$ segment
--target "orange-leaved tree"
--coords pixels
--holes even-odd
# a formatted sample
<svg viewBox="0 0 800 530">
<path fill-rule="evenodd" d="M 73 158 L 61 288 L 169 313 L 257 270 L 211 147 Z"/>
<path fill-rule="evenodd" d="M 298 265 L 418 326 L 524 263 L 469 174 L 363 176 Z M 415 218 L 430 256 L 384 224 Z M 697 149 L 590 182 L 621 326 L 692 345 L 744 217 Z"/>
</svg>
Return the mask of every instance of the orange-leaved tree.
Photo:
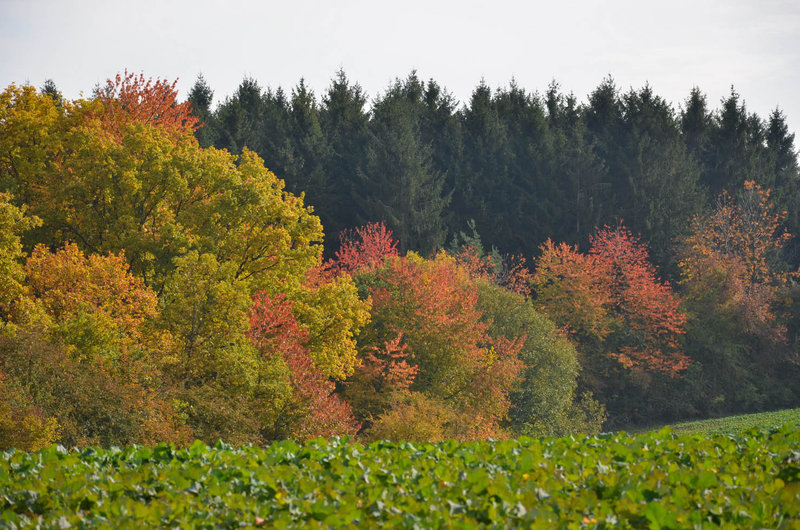
<svg viewBox="0 0 800 530">
<path fill-rule="evenodd" d="M 770 200 L 770 190 L 762 188 L 753 181 L 746 181 L 743 189 L 735 199 L 725 190 L 717 199 L 713 210 L 709 214 L 697 216 L 693 219 L 691 232 L 682 240 L 680 268 L 684 286 L 696 298 L 701 295 L 695 291 L 709 285 L 713 275 L 724 281 L 728 306 L 739 314 L 739 323 L 748 332 L 770 336 L 780 342 L 783 338 L 784 328 L 777 321 L 772 307 L 779 289 L 785 286 L 796 273 L 790 273 L 782 259 L 781 250 L 792 237 L 782 225 L 788 212 L 777 212 Z"/>
<path fill-rule="evenodd" d="M 689 331 L 690 347 L 703 368 L 697 382 L 705 398 L 700 408 L 707 414 L 713 414 L 753 410 L 768 406 L 788 406 L 792 401 L 791 394 L 800 391 L 794 384 L 800 362 L 796 346 L 787 340 L 785 315 L 796 272 L 792 273 L 782 258 L 782 250 L 791 236 L 783 226 L 787 212 L 777 211 L 770 198 L 770 191 L 748 180 L 738 194 L 721 193 L 711 211 L 692 219 L 690 233 L 681 240 L 679 268 L 686 306 L 692 317 Z"/>
<path fill-rule="evenodd" d="M 201 126 L 198 118 L 194 116 L 189 102 L 178 102 L 177 80 L 171 83 L 166 80 L 147 78 L 141 72 L 138 76 L 125 70 L 124 74 L 117 74 L 113 80 L 109 79 L 104 86 L 97 88 L 95 96 L 102 104 L 102 109 L 98 114 L 106 128 L 117 133 L 127 124 L 133 122 L 148 123 L 167 130 L 172 130 L 182 133 L 192 133 Z"/>
<path fill-rule="evenodd" d="M 347 256 L 343 269 L 351 269 L 361 293 L 372 300 L 371 320 L 358 335 L 362 364 L 346 385 L 345 398 L 353 404 L 355 413 L 369 428 L 366 435 L 395 437 L 408 436 L 419 438 L 444 436 L 465 439 L 505 435 L 502 426 L 511 405 L 508 397 L 521 369 L 517 354 L 521 346 L 518 340 L 491 337 L 477 305 L 478 301 L 477 287 L 467 270 L 443 252 L 430 259 L 424 259 L 417 255 L 397 256 L 389 233 L 378 225 L 356 232 L 357 241 L 345 246 L 340 256 Z M 427 410 L 425 419 L 420 417 L 417 430 L 405 424 L 406 419 Z"/>
<path fill-rule="evenodd" d="M 249 335 L 262 356 L 279 356 L 287 366 L 293 395 L 279 416 L 278 421 L 286 423 L 287 433 L 295 437 L 306 438 L 318 436 L 355 435 L 360 427 L 352 415 L 351 407 L 334 394 L 335 386 L 312 361 L 307 344 L 310 335 L 298 323 L 292 311 L 292 302 L 283 295 L 271 296 L 262 292 L 255 296 L 251 311 Z"/>
<path fill-rule="evenodd" d="M 580 346 L 586 376 L 591 379 L 605 377 L 608 368 L 603 359 L 614 358 L 624 367 L 677 376 L 688 366 L 688 359 L 681 350 L 680 337 L 684 332 L 686 318 L 679 308 L 679 301 L 668 283 L 660 281 L 648 259 L 646 247 L 628 230 L 621 225 L 617 228 L 603 227 L 591 238 L 588 255 L 580 253 L 577 248 L 564 244 L 556 245 L 549 240 L 542 246 L 533 280 L 536 304 L 558 324 L 571 333 Z"/>
<path fill-rule="evenodd" d="M 98 336 L 108 334 L 109 346 L 116 350 L 116 355 L 125 355 L 149 342 L 152 349 L 164 344 L 154 344 L 152 330 L 146 330 L 145 325 L 157 316 L 157 298 L 155 292 L 145 286 L 141 279 L 130 274 L 124 253 L 102 256 L 95 254 L 85 256 L 74 243 L 68 243 L 53 253 L 42 245 L 37 245 L 26 264 L 27 277 L 30 290 L 56 322 L 65 323 L 78 317 L 90 319 Z"/>
</svg>

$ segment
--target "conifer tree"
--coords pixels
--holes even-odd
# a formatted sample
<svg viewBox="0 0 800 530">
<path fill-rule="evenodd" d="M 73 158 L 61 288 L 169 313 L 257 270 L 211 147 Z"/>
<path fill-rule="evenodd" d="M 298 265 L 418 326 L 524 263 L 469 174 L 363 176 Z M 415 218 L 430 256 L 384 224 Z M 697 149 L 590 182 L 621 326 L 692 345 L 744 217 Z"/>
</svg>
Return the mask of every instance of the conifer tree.
<svg viewBox="0 0 800 530">
<path fill-rule="evenodd" d="M 214 116 L 211 108 L 214 92 L 208 84 L 202 74 L 199 74 L 189 93 L 187 98 L 191 105 L 192 112 L 200 121 L 202 126 L 194 133 L 201 147 L 208 147 L 214 144 L 216 129 L 214 121 Z"/>
<path fill-rule="evenodd" d="M 323 96 L 319 112 L 319 124 L 332 152 L 326 170 L 331 193 L 331 201 L 327 222 L 324 226 L 326 235 L 326 251 L 330 253 L 335 251 L 335 245 L 343 229 L 356 226 L 360 215 L 354 197 L 362 191 L 358 179 L 359 172 L 365 160 L 369 118 L 365 110 L 366 96 L 359 85 L 350 83 L 343 70 L 339 70 L 327 91 Z"/>
<path fill-rule="evenodd" d="M 375 102 L 364 171 L 361 173 L 363 185 L 362 203 L 369 221 L 385 220 L 398 237 L 401 253 L 413 248 L 427 254 L 433 252 L 444 243 L 446 232 L 443 215 L 451 197 L 443 191 L 444 177 L 432 167 L 430 146 L 422 141 L 419 126 L 419 113 L 413 102 L 413 93 L 418 87 L 416 78 L 412 75 L 404 82 L 396 81 L 383 97 Z"/>
</svg>

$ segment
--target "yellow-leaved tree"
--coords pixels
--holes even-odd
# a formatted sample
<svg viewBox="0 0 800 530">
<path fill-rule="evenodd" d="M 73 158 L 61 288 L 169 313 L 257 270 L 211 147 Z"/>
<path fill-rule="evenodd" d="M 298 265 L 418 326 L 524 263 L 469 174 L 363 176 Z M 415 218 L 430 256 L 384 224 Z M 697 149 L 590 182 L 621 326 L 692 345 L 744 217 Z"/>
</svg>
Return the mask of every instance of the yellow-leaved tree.
<svg viewBox="0 0 800 530">
<path fill-rule="evenodd" d="M 360 301 L 350 277 L 321 272 L 323 231 L 320 222 L 300 196 L 292 195 L 256 154 L 245 149 L 239 157 L 218 149 L 200 147 L 192 134 L 196 126 L 187 105 L 177 103 L 175 85 L 125 74 L 110 82 L 91 100 L 58 101 L 27 86 L 11 86 L 0 94 L 0 190 L 14 193 L 14 205 L 24 205 L 43 222 L 25 233 L 22 243 L 29 252 L 37 243 L 56 249 L 68 242 L 85 255 L 124 255 L 131 274 L 158 297 L 159 310 L 146 318 L 149 332 L 161 342 L 152 360 L 166 376 L 167 389 L 176 409 L 200 437 L 212 440 L 222 436 L 234 442 L 257 441 L 281 435 L 283 403 L 292 400 L 289 369 L 277 353 L 268 356 L 254 347 L 247 335 L 252 297 L 260 292 L 289 297 L 300 328 L 309 334 L 308 347 L 315 366 L 327 377 L 342 379 L 353 372 L 356 362 L 355 335 L 367 320 L 369 301 Z"/>
</svg>

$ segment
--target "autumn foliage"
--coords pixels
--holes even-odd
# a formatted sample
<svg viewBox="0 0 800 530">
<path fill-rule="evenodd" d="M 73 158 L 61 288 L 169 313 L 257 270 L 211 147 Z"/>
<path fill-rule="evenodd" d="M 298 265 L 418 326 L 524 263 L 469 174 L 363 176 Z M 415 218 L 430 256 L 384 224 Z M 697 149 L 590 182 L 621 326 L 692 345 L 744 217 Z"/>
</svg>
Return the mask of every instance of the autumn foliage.
<svg viewBox="0 0 800 530">
<path fill-rule="evenodd" d="M 352 416 L 351 407 L 334 394 L 335 385 L 319 369 L 315 367 L 306 344 L 309 338 L 308 332 L 299 326 L 292 312 L 292 302 L 281 295 L 272 297 L 265 293 L 260 293 L 255 296 L 251 312 L 249 335 L 262 356 L 280 356 L 286 364 L 290 373 L 291 384 L 294 391 L 294 405 L 301 409 L 301 413 L 290 427 L 290 432 L 294 437 L 307 438 L 318 436 L 355 435 L 361 425 Z"/>
<path fill-rule="evenodd" d="M 391 234 L 381 225 L 372 225 L 354 232 L 358 239 L 348 241 L 337 258 L 344 261 L 342 268 L 351 271 L 361 289 L 369 294 L 372 301 L 371 321 L 359 336 L 362 364 L 346 385 L 345 395 L 365 421 L 378 432 L 397 432 L 386 422 L 396 422 L 412 410 L 440 410 L 434 416 L 447 419 L 446 425 L 428 426 L 424 428 L 449 433 L 450 437 L 468 439 L 505 435 L 502 426 L 510 406 L 508 395 L 517 380 L 521 365 L 517 355 L 521 346 L 518 338 L 492 338 L 477 306 L 477 287 L 468 270 L 443 253 L 426 260 L 412 253 L 406 256 L 397 256 Z"/>
<path fill-rule="evenodd" d="M 360 300 L 350 276 L 317 273 L 322 270 L 322 225 L 301 197 L 284 191 L 284 185 L 251 150 L 235 156 L 223 150 L 200 148 L 192 134 L 198 124 L 187 103 L 178 103 L 176 84 L 125 73 L 98 90 L 92 100 L 58 101 L 31 88 L 11 86 L 0 95 L 0 268 L 8 274 L 1 278 L 0 310 L 4 373 L 12 389 L 37 388 L 35 395 L 21 395 L 7 414 L 9 425 L 17 425 L 34 411 L 44 411 L 43 429 L 55 417 L 63 442 L 104 444 L 184 440 L 193 435 L 212 442 L 221 437 L 232 442 L 257 443 L 287 435 L 344 434 L 354 430 L 346 417 L 347 406 L 330 393 L 329 377 L 341 379 L 352 373 L 356 359 L 355 335 L 368 317 L 368 300 Z M 253 293 L 283 299 L 294 320 L 286 322 L 305 354 L 263 356 L 247 335 Z M 25 206 L 42 221 L 23 217 Z M 21 370 L 27 363 L 40 371 Z"/>
<path fill-rule="evenodd" d="M 721 193 L 711 213 L 693 218 L 691 233 L 682 241 L 681 262 L 682 282 L 695 299 L 701 295 L 700 291 L 709 291 L 716 282 L 724 290 L 725 306 L 736 313 L 740 325 L 745 330 L 776 342 L 784 341 L 785 329 L 778 321 L 773 307 L 779 290 L 787 286 L 792 277 L 797 277 L 797 273 L 791 273 L 782 265 L 780 252 L 792 236 L 781 226 L 788 212 L 777 212 L 770 198 L 770 192 L 751 181 L 747 181 L 741 193 L 735 199 L 727 192 Z"/>
<path fill-rule="evenodd" d="M 680 337 L 684 332 L 686 318 L 679 308 L 679 301 L 668 284 L 658 280 L 645 248 L 629 230 L 621 226 L 613 229 L 605 226 L 592 237 L 588 254 L 582 254 L 574 247 L 564 244 L 556 245 L 548 240 L 543 246 L 533 279 L 537 305 L 560 325 L 586 344 L 590 343 L 628 368 L 637 368 L 676 376 L 688 366 L 689 360 L 681 350 Z"/>
<path fill-rule="evenodd" d="M 788 213 L 775 210 L 769 191 L 748 180 L 740 193 L 720 195 L 711 211 L 695 217 L 678 245 L 681 297 L 657 275 L 644 242 L 622 225 L 597 229 L 586 249 L 546 240 L 532 270 L 524 257 L 485 253 L 475 227 L 462 248 L 422 256 L 412 251 L 401 254 L 391 231 L 381 222 L 343 231 L 333 259 L 323 260 L 323 226 L 302 193 L 293 194 L 254 151 L 202 148 L 193 134 L 200 126 L 188 103 L 178 101 L 177 84 L 124 72 L 97 89 L 91 100 L 69 101 L 13 85 L 0 94 L 0 448 L 38 449 L 55 442 L 73 445 L 207 441 L 264 444 L 280 438 L 346 435 L 362 439 L 459 440 L 599 431 L 609 408 L 622 424 L 639 421 L 689 387 L 698 401 L 737 398 L 729 408 L 757 408 L 762 403 L 788 402 L 794 394 L 791 367 L 800 365 L 796 302 L 800 289 L 782 256 L 790 236 L 783 226 Z M 770 381 L 790 381 L 776 390 Z"/>
<path fill-rule="evenodd" d="M 55 320 L 65 320 L 82 312 L 93 315 L 99 325 L 107 324 L 118 335 L 120 346 L 126 350 L 146 342 L 144 324 L 157 315 L 157 293 L 146 287 L 142 281 L 131 274 L 124 253 L 102 256 L 95 254 L 85 256 L 75 244 L 68 243 L 55 252 L 50 252 L 42 245 L 36 246 L 25 267 L 31 292 Z"/>
<path fill-rule="evenodd" d="M 692 232 L 683 242 L 685 249 L 681 264 L 684 280 L 691 281 L 701 274 L 704 268 L 700 263 L 708 259 L 734 262 L 743 268 L 743 279 L 751 285 L 762 283 L 777 285 L 785 283 L 789 277 L 788 273 L 775 267 L 779 252 L 792 237 L 782 225 L 787 215 L 787 211 L 777 212 L 770 199 L 770 190 L 764 189 L 753 181 L 746 181 L 743 191 L 735 198 L 724 190 L 717 199 L 714 208 L 710 215 L 696 216 L 692 221 Z"/>
<path fill-rule="evenodd" d="M 339 270 L 350 273 L 358 271 L 372 271 L 381 266 L 385 259 L 398 256 L 398 242 L 394 240 L 391 231 L 382 223 L 372 223 L 350 230 L 343 231 L 340 235 L 340 246 L 332 261 L 333 267 Z"/>
<path fill-rule="evenodd" d="M 171 83 L 166 80 L 147 78 L 142 74 L 136 75 L 127 71 L 123 74 L 117 74 L 113 80 L 107 80 L 106 85 L 97 90 L 96 97 L 102 104 L 101 120 L 107 129 L 118 133 L 121 127 L 128 123 L 134 122 L 151 124 L 165 130 L 192 133 L 201 126 L 197 117 L 192 114 L 190 102 L 178 102 L 177 80 Z"/>
<path fill-rule="evenodd" d="M 510 291 L 528 297 L 531 293 L 531 273 L 527 265 L 527 260 L 522 256 L 503 256 L 490 254 L 484 255 L 474 246 L 468 245 L 462 247 L 456 256 L 458 263 L 467 269 L 472 277 L 486 280 L 498 285 Z"/>
</svg>

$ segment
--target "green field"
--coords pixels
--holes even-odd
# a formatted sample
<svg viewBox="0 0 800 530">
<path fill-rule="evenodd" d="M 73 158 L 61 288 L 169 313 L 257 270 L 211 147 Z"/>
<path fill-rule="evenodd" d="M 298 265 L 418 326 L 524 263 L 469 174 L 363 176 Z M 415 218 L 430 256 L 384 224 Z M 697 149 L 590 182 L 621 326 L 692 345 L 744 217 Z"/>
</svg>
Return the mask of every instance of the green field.
<svg viewBox="0 0 800 530">
<path fill-rule="evenodd" d="M 485 527 L 584 528 L 705 528 L 730 527 L 800 528 L 800 431 L 792 425 L 780 429 L 748 431 L 742 435 L 677 435 L 667 430 L 636 435 L 619 433 L 581 438 L 522 439 L 492 442 L 420 444 L 378 442 L 367 446 L 342 440 L 314 440 L 302 445 L 288 440 L 265 448 L 249 447 L 236 449 L 220 443 L 211 448 L 199 442 L 183 450 L 164 445 L 148 448 L 70 451 L 55 447 L 37 453 L 7 452 L 0 455 L 0 527 L 85 528 L 191 527 L 210 528 L 266 527 L 310 527 L 481 528 Z"/>
<path fill-rule="evenodd" d="M 720 418 L 678 423 L 669 425 L 669 429 L 678 434 L 739 434 L 749 429 L 768 429 L 787 424 L 793 424 L 800 427 L 800 408 L 769 412 L 734 416 Z"/>
</svg>

